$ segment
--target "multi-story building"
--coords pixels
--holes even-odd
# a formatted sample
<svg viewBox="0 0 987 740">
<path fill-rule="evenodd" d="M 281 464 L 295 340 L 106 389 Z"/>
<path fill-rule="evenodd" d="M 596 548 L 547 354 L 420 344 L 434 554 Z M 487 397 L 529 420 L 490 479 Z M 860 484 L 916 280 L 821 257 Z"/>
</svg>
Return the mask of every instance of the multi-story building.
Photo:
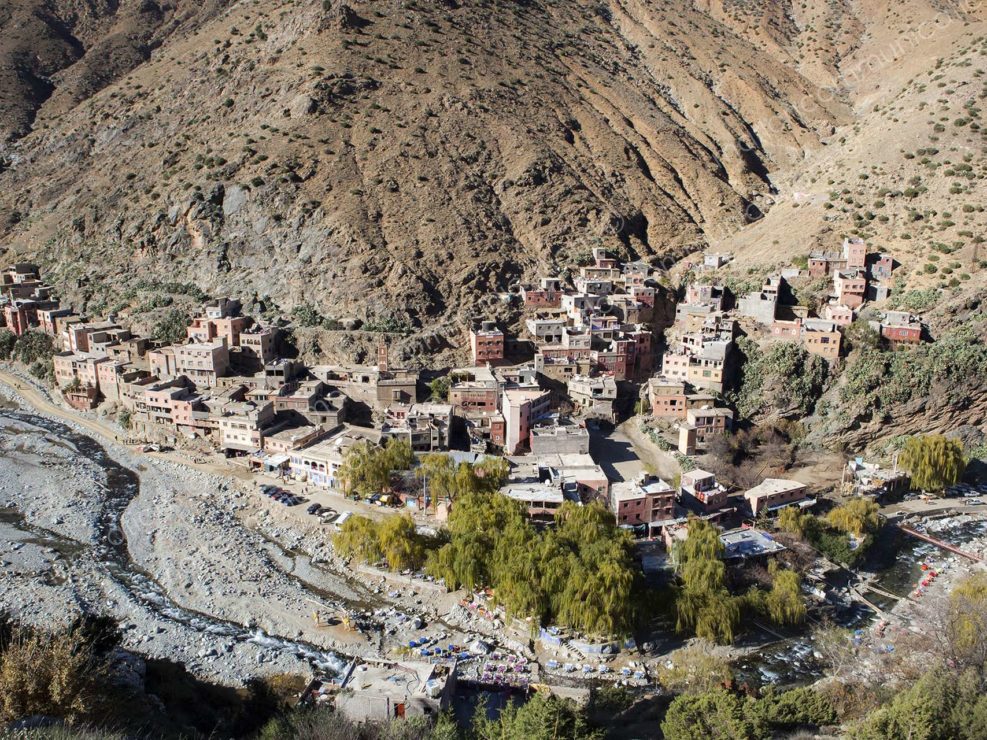
<svg viewBox="0 0 987 740">
<path fill-rule="evenodd" d="M 685 296 L 684 304 L 694 306 L 703 306 L 707 307 L 712 311 L 720 311 L 725 310 L 726 288 L 722 285 L 694 283 L 687 286 Z"/>
<path fill-rule="evenodd" d="M 270 389 L 269 398 L 274 404 L 276 412 L 293 412 L 302 416 L 311 424 L 320 424 L 327 428 L 334 428 L 346 419 L 349 409 L 349 399 L 341 392 L 328 386 L 321 380 L 311 380 L 287 384 L 274 389 Z"/>
<path fill-rule="evenodd" d="M 567 325 L 565 320 L 557 318 L 534 317 L 525 320 L 525 327 L 537 346 L 552 345 L 562 346 L 563 337 L 566 333 Z"/>
<path fill-rule="evenodd" d="M 893 347 L 908 345 L 916 345 L 922 343 L 923 327 L 918 317 L 907 312 L 899 311 L 886 311 L 880 322 L 874 322 L 881 336 L 885 340 Z"/>
<path fill-rule="evenodd" d="M 589 454 L 589 431 L 584 426 L 559 418 L 550 417 L 533 425 L 530 431 L 530 445 L 532 454 L 536 455 L 557 454 Z"/>
<path fill-rule="evenodd" d="M 761 512 L 774 510 L 781 507 L 805 501 L 808 497 L 807 489 L 804 484 L 792 480 L 768 478 L 760 484 L 744 493 L 744 497 L 747 501 L 753 516 L 757 516 Z"/>
<path fill-rule="evenodd" d="M 496 412 L 499 408 L 500 388 L 496 378 L 491 370 L 486 367 L 454 369 L 449 375 L 450 385 L 448 396 L 448 401 L 455 413 L 467 415 L 472 412 Z"/>
<path fill-rule="evenodd" d="M 126 363 L 137 363 L 144 358 L 152 346 L 151 340 L 144 337 L 133 337 L 106 345 L 105 352 L 110 359 Z"/>
<path fill-rule="evenodd" d="M 834 251 L 827 251 L 823 252 L 814 252 L 809 255 L 808 260 L 808 272 L 811 278 L 829 277 L 837 271 L 846 269 L 847 263 L 842 254 Z"/>
<path fill-rule="evenodd" d="M 535 423 L 549 414 L 552 393 L 538 389 L 519 389 L 507 389 L 503 391 L 501 407 L 506 423 L 505 448 L 508 454 L 517 454 L 524 449 L 530 449 L 530 430 Z"/>
<path fill-rule="evenodd" d="M 62 333 L 62 328 L 60 322 L 74 315 L 71 308 L 55 306 L 54 307 L 39 309 L 37 312 L 37 319 L 40 330 L 53 337 L 60 337 Z"/>
<path fill-rule="evenodd" d="M 510 467 L 508 484 L 500 491 L 506 494 L 509 488 L 518 492 L 527 490 L 527 494 L 512 497 L 519 501 L 524 496 L 528 496 L 527 500 L 535 502 L 547 500 L 533 494 L 546 491 L 546 487 L 559 492 L 561 496 L 554 495 L 548 499 L 560 505 L 565 500 L 586 504 L 596 500 L 610 506 L 609 482 L 602 468 L 594 462 L 590 455 L 570 453 L 563 454 L 554 453 L 538 455 L 527 455 L 519 457 L 507 457 Z M 530 504 L 529 514 L 538 513 L 551 515 L 553 511 L 532 512 L 531 508 L 538 504 Z M 558 507 L 543 507 L 550 510 Z"/>
<path fill-rule="evenodd" d="M 183 374 L 188 376 L 196 385 L 212 387 L 217 386 L 217 379 L 228 372 L 230 366 L 229 351 L 225 337 L 208 342 L 174 345 L 173 350 L 175 369 L 176 374 Z"/>
<path fill-rule="evenodd" d="M 770 289 L 770 284 L 766 283 L 762 290 L 750 293 L 740 298 L 737 302 L 737 311 L 739 315 L 752 318 L 762 324 L 770 324 L 776 317 L 778 301 L 778 289 Z"/>
<path fill-rule="evenodd" d="M 66 351 L 79 352 L 87 352 L 92 351 L 91 341 L 93 337 L 105 340 L 110 337 L 120 337 L 120 334 L 111 335 L 109 330 L 121 330 L 127 334 L 123 338 L 129 337 L 129 332 L 125 330 L 115 321 L 102 321 L 98 322 L 90 322 L 64 323 L 62 333 L 62 349 Z"/>
<path fill-rule="evenodd" d="M 208 343 L 224 338 L 228 347 L 234 347 L 239 346 L 242 332 L 246 330 L 252 321 L 248 317 L 236 316 L 214 318 L 204 317 L 195 317 L 186 330 L 188 340 L 193 343 Z"/>
<path fill-rule="evenodd" d="M 560 306 L 563 292 L 561 282 L 558 278 L 550 277 L 541 277 L 536 286 L 521 286 L 521 296 L 526 308 L 556 308 Z"/>
<path fill-rule="evenodd" d="M 472 354 L 473 364 L 478 365 L 489 363 L 494 364 L 503 362 L 505 355 L 505 337 L 503 332 L 497 327 L 495 321 L 480 321 L 479 325 L 473 325 L 470 330 L 470 342 Z"/>
<path fill-rule="evenodd" d="M 854 270 L 845 272 L 841 271 L 834 272 L 833 276 L 835 297 L 838 304 L 853 309 L 859 308 L 866 301 L 867 281 L 863 271 Z"/>
<path fill-rule="evenodd" d="M 177 401 L 195 396 L 191 382 L 183 376 L 170 379 L 158 381 L 146 384 L 142 387 L 142 394 L 137 403 L 131 422 L 138 429 L 150 430 L 152 425 L 167 426 L 176 424 L 175 406 Z"/>
<path fill-rule="evenodd" d="M 430 403 L 419 403 L 408 406 L 396 404 L 388 409 L 386 420 L 381 430 L 382 436 L 407 441 L 415 452 L 443 451 L 448 449 L 452 419 L 452 406 L 448 404 Z"/>
<path fill-rule="evenodd" d="M 120 401 L 120 393 L 119 384 L 121 378 L 133 369 L 127 362 L 107 358 L 106 362 L 98 363 L 96 367 L 98 388 L 101 394 L 107 401 L 116 402 Z"/>
<path fill-rule="evenodd" d="M 799 340 L 809 353 L 816 355 L 831 362 L 838 359 L 841 349 L 842 335 L 834 322 L 820 319 L 806 319 L 802 321 Z"/>
<path fill-rule="evenodd" d="M 721 435 L 731 428 L 733 420 L 733 411 L 727 408 L 708 406 L 696 407 L 686 410 L 686 421 L 689 426 L 695 428 L 697 441 L 701 444 L 705 442 L 714 435 Z"/>
<path fill-rule="evenodd" d="M 38 302 L 28 299 L 14 299 L 3 306 L 4 321 L 7 329 L 17 336 L 22 336 L 38 324 Z"/>
<path fill-rule="evenodd" d="M 277 356 L 276 349 L 278 332 L 275 328 L 257 326 L 240 332 L 239 336 L 240 358 L 241 362 L 258 368 L 274 361 Z"/>
<path fill-rule="evenodd" d="M 841 333 L 834 322 L 822 319 L 796 319 L 792 321 L 776 321 L 771 324 L 770 333 L 773 338 L 801 343 L 808 352 L 833 362 L 839 357 L 842 337 Z"/>
<path fill-rule="evenodd" d="M 594 277 L 580 276 L 576 277 L 574 282 L 577 291 L 581 293 L 602 296 L 608 296 L 614 292 L 614 285 L 613 280 Z"/>
<path fill-rule="evenodd" d="M 675 379 L 660 375 L 649 380 L 648 387 L 648 396 L 652 416 L 659 418 L 677 418 L 684 419 L 686 412 L 686 382 L 681 379 Z"/>
<path fill-rule="evenodd" d="M 612 485 L 610 490 L 611 508 L 616 518 L 617 524 L 629 526 L 646 525 L 650 535 L 652 530 L 675 518 L 675 489 L 665 481 L 655 476 L 644 474 L 638 480 L 617 482 Z"/>
<path fill-rule="evenodd" d="M 316 366 L 309 369 L 311 374 L 337 389 L 356 402 L 362 402 L 376 409 L 385 409 L 395 403 L 411 404 L 417 400 L 417 387 L 419 375 L 417 371 L 402 369 L 382 369 L 378 367 L 354 366 Z"/>
<path fill-rule="evenodd" d="M 577 326 L 582 326 L 587 323 L 590 315 L 597 311 L 605 299 L 603 296 L 584 294 L 570 294 L 568 293 L 562 296 L 561 307 L 567 318 L 573 322 Z"/>
<path fill-rule="evenodd" d="M 218 415 L 219 448 L 228 455 L 254 452 L 264 449 L 264 430 L 272 426 L 275 418 L 274 405 L 269 401 L 257 403 L 250 401 L 225 404 Z"/>
<path fill-rule="evenodd" d="M 657 376 L 649 381 L 648 392 L 652 416 L 656 418 L 678 419 L 685 420 L 689 409 L 715 405 L 716 397 L 710 394 L 689 392 L 689 387 L 686 382 L 679 380 L 674 380 L 661 376 Z"/>
<path fill-rule="evenodd" d="M 855 316 L 855 311 L 852 309 L 834 302 L 829 302 L 823 307 L 822 314 L 822 318 L 831 321 L 839 327 L 846 327 L 853 323 Z"/>
<path fill-rule="evenodd" d="M 721 508 L 727 501 L 728 495 L 726 488 L 718 483 L 715 475 L 705 470 L 697 469 L 682 473 L 681 478 L 679 492 L 680 497 L 688 502 L 692 502 L 705 513 L 714 511 Z"/>
<path fill-rule="evenodd" d="M 878 281 L 890 282 L 892 278 L 895 265 L 892 255 L 885 253 L 880 253 L 870 265 L 869 269 L 871 278 Z"/>
<path fill-rule="evenodd" d="M 606 375 L 594 377 L 583 375 L 575 375 L 567 381 L 567 393 L 575 408 L 576 412 L 584 416 L 602 419 L 613 423 L 616 418 L 614 407 L 617 397 L 617 384 L 614 378 Z"/>
<path fill-rule="evenodd" d="M 91 387 L 99 391 L 99 378 L 98 369 L 101 364 L 110 362 L 105 356 L 88 353 L 70 352 L 60 352 L 53 356 L 54 373 L 56 384 L 63 389 L 77 384 L 84 387 Z"/>
<path fill-rule="evenodd" d="M 38 266 L 32 263 L 15 263 L 4 269 L 0 276 L 0 288 L 6 289 L 10 286 L 40 280 L 40 274 Z"/>
<path fill-rule="evenodd" d="M 842 249 L 842 254 L 845 261 L 847 270 L 864 270 L 867 265 L 867 250 L 866 245 L 863 240 L 857 237 L 844 238 Z"/>
<path fill-rule="evenodd" d="M 321 488 L 341 489 L 345 488 L 345 481 L 340 479 L 339 472 L 347 452 L 354 445 L 362 443 L 379 444 L 381 437 L 380 433 L 372 429 L 344 425 L 316 443 L 289 453 L 289 470 L 293 478 Z"/>
</svg>

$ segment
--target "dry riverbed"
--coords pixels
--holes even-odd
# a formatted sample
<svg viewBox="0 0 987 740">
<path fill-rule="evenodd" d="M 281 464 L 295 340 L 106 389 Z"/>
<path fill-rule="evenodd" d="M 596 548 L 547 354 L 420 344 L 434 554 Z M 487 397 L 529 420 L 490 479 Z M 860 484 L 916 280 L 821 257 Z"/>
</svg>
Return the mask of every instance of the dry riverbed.
<svg viewBox="0 0 987 740">
<path fill-rule="evenodd" d="M 29 400 L 8 385 L 0 386 L 0 607 L 16 616 L 36 624 L 64 623 L 82 611 L 112 615 L 125 627 L 124 647 L 144 655 L 180 661 L 199 677 L 235 685 L 257 675 L 338 670 L 350 657 L 397 657 L 410 638 L 428 634 L 461 645 L 490 628 L 455 605 L 458 597 L 426 583 L 353 568 L 334 557 L 328 529 L 260 496 L 250 481 L 195 469 L 166 456 L 139 454 L 112 440 L 113 429 L 86 416 L 76 418 L 28 390 Z"/>
</svg>

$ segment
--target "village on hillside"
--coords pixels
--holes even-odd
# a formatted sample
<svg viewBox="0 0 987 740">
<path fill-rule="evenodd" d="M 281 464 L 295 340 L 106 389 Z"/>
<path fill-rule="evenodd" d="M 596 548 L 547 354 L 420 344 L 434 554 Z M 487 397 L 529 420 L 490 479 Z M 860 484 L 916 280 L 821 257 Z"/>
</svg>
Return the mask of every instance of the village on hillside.
<svg viewBox="0 0 987 740">
<path fill-rule="evenodd" d="M 792 343 L 829 364 L 840 360 L 845 333 L 868 302 L 882 302 L 892 290 L 896 262 L 888 254 L 868 254 L 862 241 L 847 238 L 839 251 L 810 254 L 803 263 L 768 275 L 756 290 L 735 296 L 718 275 L 731 256 L 709 253 L 691 265 L 672 315 L 656 310 L 656 296 L 668 293 L 668 274 L 642 261 L 622 263 L 598 248 L 570 280 L 546 275 L 510 294 L 524 318 L 515 332 L 481 316 L 469 325 L 469 365 L 440 372 L 393 366 L 382 334 L 373 366 L 305 365 L 287 342 L 291 323 L 266 323 L 242 313 L 240 303 L 230 296 L 206 301 L 184 329 L 185 340 L 169 344 L 136 335 L 119 318 L 82 316 L 60 303 L 36 266 L 17 263 L 1 273 L 4 328 L 19 342 L 34 339 L 51 349 L 50 379 L 66 403 L 83 414 L 97 412 L 125 429 L 124 441 L 146 452 L 170 450 L 255 472 L 258 491 L 274 505 L 343 533 L 356 512 L 404 512 L 426 533 L 444 525 L 458 507 L 448 478 L 439 485 L 441 471 L 476 471 L 540 530 L 556 526 L 560 513 L 575 507 L 602 507 L 634 542 L 637 566 L 643 578 L 667 580 L 680 564 L 682 545 L 697 532 L 714 533 L 724 562 L 765 566 L 782 553 L 805 558 L 807 531 L 817 532 L 812 579 L 794 596 L 825 612 L 846 613 L 861 603 L 878 611 L 880 636 L 893 617 L 874 602 L 866 583 L 832 589 L 826 574 L 842 569 L 869 538 L 878 506 L 900 500 L 914 487 L 896 457 L 886 462 L 842 458 L 827 478 L 783 477 L 785 465 L 757 464 L 743 487 L 700 465 L 717 458 L 732 435 L 748 434 L 757 425 L 739 416 L 733 391 L 745 368 L 741 341 L 764 347 Z M 608 664 L 623 648 L 590 628 L 572 631 L 551 626 L 538 632 L 544 675 L 601 677 L 614 671 Z M 422 663 L 404 664 L 435 688 L 419 700 L 440 710 L 456 678 L 456 660 L 471 656 L 413 640 L 406 651 Z M 930 340 L 918 316 L 885 309 L 869 328 L 887 348 L 901 350 Z M 501 666 L 458 674 L 482 685 L 528 685 L 528 669 L 504 652 Z M 357 485 L 357 462 L 399 446 L 409 454 L 373 486 Z M 827 282 L 828 292 L 818 312 L 793 300 L 790 282 L 798 277 Z M 504 607 L 481 590 L 462 602 L 497 625 L 507 619 Z M 851 501 L 842 531 L 836 516 L 814 526 L 810 510 L 836 511 L 850 498 L 872 502 L 858 512 Z M 632 683 L 646 680 L 647 668 L 626 658 L 614 677 Z M 361 678 L 365 691 L 388 693 L 387 675 Z M 357 702 L 349 708 L 356 719 L 367 718 L 368 706 Z M 600 633 L 623 629 L 616 621 Z"/>
<path fill-rule="evenodd" d="M 121 417 L 136 440 L 182 444 L 205 441 L 233 463 L 278 473 L 316 488 L 343 489 L 337 474 L 348 447 L 358 441 L 406 440 L 416 453 L 447 452 L 460 461 L 493 454 L 507 456 L 515 473 L 503 493 L 527 502 L 533 517 L 548 515 L 566 499 L 580 504 L 596 498 L 610 506 L 621 524 L 646 526 L 649 534 L 659 534 L 687 508 L 711 513 L 727 498 L 698 496 L 680 487 L 625 481 L 615 495 L 599 461 L 591 457 L 590 430 L 599 422 L 614 424 L 635 410 L 663 424 L 680 455 L 689 458 L 734 427 L 736 412 L 723 401 L 742 369 L 736 339 L 745 335 L 761 343 L 792 342 L 831 363 L 840 357 L 843 333 L 866 302 L 888 297 L 895 263 L 889 254 L 868 255 L 861 241 L 847 238 L 839 252 L 810 254 L 804 273 L 832 280 L 831 295 L 818 317 L 786 298 L 788 280 L 801 272 L 797 266 L 768 276 L 759 290 L 736 297 L 715 277 L 730 256 L 707 253 L 675 308 L 674 323 L 664 327 L 654 309 L 661 271 L 642 261 L 621 264 L 598 248 L 568 286 L 559 277 L 543 277 L 517 291 L 525 316 L 519 337 L 511 335 L 492 321 L 478 319 L 468 328 L 470 365 L 439 376 L 392 365 L 382 337 L 375 366 L 309 366 L 281 354 L 283 329 L 244 315 L 235 297 L 207 301 L 185 330 L 186 341 L 169 345 L 136 335 L 117 318 L 80 316 L 58 301 L 35 265 L 17 264 L 3 271 L 3 323 L 16 337 L 38 331 L 52 338 L 53 381 L 71 407 L 85 411 L 101 406 Z M 885 311 L 875 329 L 893 347 L 922 343 L 924 330 L 918 318 L 904 311 Z M 422 510 L 430 508 L 419 491 L 395 491 L 395 500 Z M 749 516 L 777 502 L 754 492 L 741 508 Z M 779 495 L 778 502 L 812 498 L 804 487 Z M 552 471 L 535 485 L 524 477 L 531 470 Z"/>
</svg>

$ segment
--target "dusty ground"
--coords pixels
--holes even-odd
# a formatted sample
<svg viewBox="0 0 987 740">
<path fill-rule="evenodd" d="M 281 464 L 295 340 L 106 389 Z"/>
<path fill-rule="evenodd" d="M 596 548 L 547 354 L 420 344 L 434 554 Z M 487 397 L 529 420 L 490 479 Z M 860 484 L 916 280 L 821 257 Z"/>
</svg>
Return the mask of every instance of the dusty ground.
<svg viewBox="0 0 987 740">
<path fill-rule="evenodd" d="M 0 605 L 27 619 L 41 621 L 80 610 L 107 611 L 127 623 L 127 646 L 149 655 L 173 656 L 204 677 L 235 683 L 259 672 L 307 672 L 313 663 L 333 667 L 351 655 L 400 657 L 409 638 L 442 635 L 442 641 L 466 645 L 475 635 L 526 651 L 527 630 L 509 625 L 500 629 L 457 606 L 463 593 L 447 593 L 435 584 L 338 561 L 332 549 L 329 529 L 298 507 L 287 508 L 259 494 L 249 472 L 214 461 L 193 465 L 180 452 L 140 454 L 112 441 L 117 431 L 104 420 L 62 409 L 26 380 L 5 370 L 0 373 L 0 389 L 7 389 L 8 407 L 19 406 L 100 441 L 112 460 L 138 475 L 140 490 L 121 517 L 128 555 L 139 570 L 153 577 L 153 585 L 117 577 L 118 568 L 101 548 L 106 535 L 99 516 L 109 484 L 101 467 L 58 435 L 8 417 L 1 440 L 0 504 L 11 506 L 44 536 L 42 545 L 27 544 L 15 521 L 2 522 L 6 544 L 3 565 L 15 578 L 0 589 Z M 316 498 L 338 509 L 378 516 L 394 514 L 322 492 Z M 365 626 L 359 631 L 347 627 L 342 620 L 349 615 Z M 71 549 L 77 556 L 59 560 L 58 548 Z M 319 646 L 332 652 L 319 657 Z"/>
</svg>

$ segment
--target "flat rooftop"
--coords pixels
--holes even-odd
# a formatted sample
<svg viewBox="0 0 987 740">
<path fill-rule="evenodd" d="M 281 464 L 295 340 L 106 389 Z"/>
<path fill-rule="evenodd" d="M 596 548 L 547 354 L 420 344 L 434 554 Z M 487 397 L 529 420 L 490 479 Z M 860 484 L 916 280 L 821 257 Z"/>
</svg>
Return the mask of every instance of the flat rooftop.
<svg viewBox="0 0 987 740">
<path fill-rule="evenodd" d="M 378 665 L 362 664 L 355 667 L 341 688 L 361 692 L 396 695 L 425 695 L 428 682 L 437 681 L 444 685 L 450 673 L 448 666 L 419 662 L 404 662 L 387 665 Z"/>
<path fill-rule="evenodd" d="M 768 534 L 756 529 L 738 529 L 725 532 L 720 535 L 720 539 L 725 547 L 725 559 L 753 557 L 772 554 L 787 549 Z"/>
<path fill-rule="evenodd" d="M 758 485 L 745 492 L 744 496 L 749 500 L 755 499 L 767 496 L 806 489 L 805 485 L 797 481 L 786 479 L 780 479 L 768 478 Z"/>
</svg>

